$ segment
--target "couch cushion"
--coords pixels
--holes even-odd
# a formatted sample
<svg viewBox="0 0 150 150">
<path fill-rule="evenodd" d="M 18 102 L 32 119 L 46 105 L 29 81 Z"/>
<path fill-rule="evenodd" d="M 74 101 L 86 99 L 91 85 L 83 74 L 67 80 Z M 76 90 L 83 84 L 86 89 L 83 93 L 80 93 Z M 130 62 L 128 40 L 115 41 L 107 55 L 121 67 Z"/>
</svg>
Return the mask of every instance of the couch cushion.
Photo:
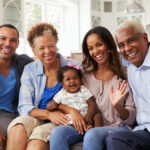
<svg viewBox="0 0 150 150">
<path fill-rule="evenodd" d="M 71 145 L 70 149 L 71 148 L 70 150 L 83 150 L 83 142 L 78 142 L 78 143 Z"/>
</svg>

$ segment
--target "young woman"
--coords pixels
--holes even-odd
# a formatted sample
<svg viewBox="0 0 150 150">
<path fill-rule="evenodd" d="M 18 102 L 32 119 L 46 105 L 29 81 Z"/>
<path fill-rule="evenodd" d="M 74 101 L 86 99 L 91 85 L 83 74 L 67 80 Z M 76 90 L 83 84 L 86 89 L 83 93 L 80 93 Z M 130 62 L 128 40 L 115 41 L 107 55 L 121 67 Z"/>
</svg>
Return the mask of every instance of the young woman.
<svg viewBox="0 0 150 150">
<path fill-rule="evenodd" d="M 120 61 L 119 54 L 116 45 L 112 36 L 110 32 L 104 27 L 98 26 L 88 31 L 83 40 L 82 48 L 84 56 L 83 67 L 84 72 L 83 79 L 84 84 L 91 92 L 96 98 L 96 101 L 98 108 L 102 115 L 103 121 L 103 127 L 93 128 L 87 131 L 84 137 L 83 150 L 103 150 L 105 146 L 105 139 L 107 135 L 115 131 L 125 130 L 129 130 L 133 125 L 135 121 L 135 108 L 131 92 L 128 85 L 125 80 L 125 78 Z"/>
</svg>

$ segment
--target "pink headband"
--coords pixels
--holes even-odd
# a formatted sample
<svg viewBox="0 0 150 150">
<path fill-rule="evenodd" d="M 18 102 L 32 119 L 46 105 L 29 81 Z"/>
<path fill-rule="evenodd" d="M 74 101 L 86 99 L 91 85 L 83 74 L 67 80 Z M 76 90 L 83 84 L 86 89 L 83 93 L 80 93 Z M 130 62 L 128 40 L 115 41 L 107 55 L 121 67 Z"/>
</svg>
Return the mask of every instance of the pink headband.
<svg viewBox="0 0 150 150">
<path fill-rule="evenodd" d="M 80 70 L 80 65 L 73 65 L 70 61 L 67 65 L 67 66 L 72 67 L 78 70 Z"/>
</svg>

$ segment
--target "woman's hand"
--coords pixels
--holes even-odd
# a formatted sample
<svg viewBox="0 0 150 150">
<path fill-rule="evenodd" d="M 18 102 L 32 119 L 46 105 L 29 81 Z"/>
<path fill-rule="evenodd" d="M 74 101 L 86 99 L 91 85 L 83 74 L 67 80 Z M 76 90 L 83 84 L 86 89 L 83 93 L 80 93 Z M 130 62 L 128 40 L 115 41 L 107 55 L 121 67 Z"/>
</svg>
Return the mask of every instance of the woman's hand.
<svg viewBox="0 0 150 150">
<path fill-rule="evenodd" d="M 86 125 L 91 125 L 92 127 L 93 121 L 90 115 L 86 115 L 84 119 L 86 120 L 84 121 L 88 124 Z"/>
<path fill-rule="evenodd" d="M 49 112 L 48 119 L 52 122 L 58 125 L 65 125 L 69 124 L 70 118 L 67 116 L 65 116 L 67 115 L 59 111 L 51 111 L 53 112 Z"/>
<path fill-rule="evenodd" d="M 128 92 L 128 89 L 126 92 L 126 89 L 127 85 L 125 80 L 123 81 L 121 85 L 120 84 L 120 80 L 118 80 L 116 89 L 114 92 L 113 87 L 111 84 L 110 91 L 110 101 L 113 107 L 115 107 L 122 99 Z"/>
<path fill-rule="evenodd" d="M 84 132 L 85 130 L 86 132 L 86 124 L 84 120 L 84 119 L 80 113 L 81 112 L 79 112 L 75 109 L 73 109 L 70 113 L 73 124 L 75 128 L 79 133 L 83 134 Z"/>
<path fill-rule="evenodd" d="M 5 137 L 3 137 L 1 133 L 0 131 L 0 149 L 2 149 L 2 145 L 4 139 L 5 141 Z"/>
</svg>

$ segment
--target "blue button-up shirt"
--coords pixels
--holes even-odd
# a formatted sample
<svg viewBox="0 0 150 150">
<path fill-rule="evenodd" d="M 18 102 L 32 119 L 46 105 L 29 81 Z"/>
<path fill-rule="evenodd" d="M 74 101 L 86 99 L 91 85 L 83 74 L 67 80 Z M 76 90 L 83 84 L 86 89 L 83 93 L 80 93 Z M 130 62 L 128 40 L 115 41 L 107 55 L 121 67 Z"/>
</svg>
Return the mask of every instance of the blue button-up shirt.
<svg viewBox="0 0 150 150">
<path fill-rule="evenodd" d="M 40 102 L 44 91 L 44 89 L 46 85 L 46 80 L 47 78 L 45 74 L 44 73 L 42 62 L 39 60 L 37 60 L 25 66 L 21 79 L 21 86 L 19 96 L 19 103 L 18 107 L 19 115 L 29 115 L 33 108 L 38 108 Z M 66 59 L 62 56 L 59 54 L 57 54 L 57 57 L 60 57 L 61 65 L 62 67 L 68 64 L 68 62 L 71 62 L 75 65 L 79 64 L 78 62 L 71 60 Z"/>
<path fill-rule="evenodd" d="M 134 130 L 144 130 L 146 127 L 150 132 L 150 47 L 149 49 L 146 56 L 144 61 L 142 65 L 139 67 L 138 68 L 134 65 L 129 63 L 128 66 L 128 79 L 133 92 L 133 95 L 136 107 L 137 114 L 136 117 L 138 125 Z"/>
</svg>

